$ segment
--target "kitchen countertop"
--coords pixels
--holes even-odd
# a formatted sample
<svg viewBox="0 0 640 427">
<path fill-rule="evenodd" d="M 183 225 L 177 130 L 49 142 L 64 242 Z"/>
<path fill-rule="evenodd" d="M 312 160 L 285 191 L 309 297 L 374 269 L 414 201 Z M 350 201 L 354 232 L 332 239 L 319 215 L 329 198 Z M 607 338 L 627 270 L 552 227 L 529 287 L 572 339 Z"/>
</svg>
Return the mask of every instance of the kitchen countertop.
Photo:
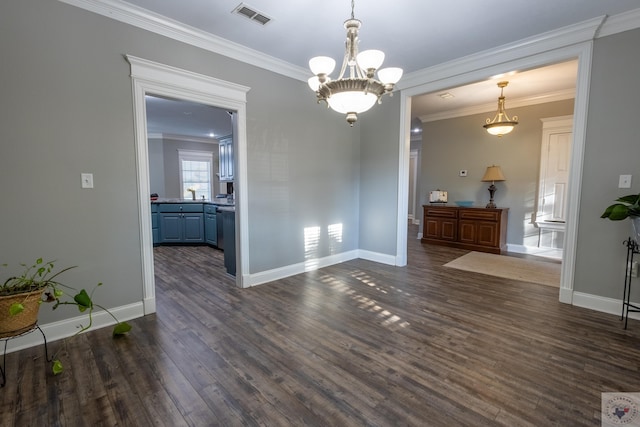
<svg viewBox="0 0 640 427">
<path fill-rule="evenodd" d="M 156 200 L 151 200 L 151 204 L 168 203 L 199 203 L 211 205 L 222 206 L 233 208 L 235 208 L 235 204 L 234 201 L 229 201 L 225 198 L 216 199 L 212 200 L 204 200 L 206 201 L 198 200 L 187 199 L 167 198 L 159 198 Z"/>
</svg>

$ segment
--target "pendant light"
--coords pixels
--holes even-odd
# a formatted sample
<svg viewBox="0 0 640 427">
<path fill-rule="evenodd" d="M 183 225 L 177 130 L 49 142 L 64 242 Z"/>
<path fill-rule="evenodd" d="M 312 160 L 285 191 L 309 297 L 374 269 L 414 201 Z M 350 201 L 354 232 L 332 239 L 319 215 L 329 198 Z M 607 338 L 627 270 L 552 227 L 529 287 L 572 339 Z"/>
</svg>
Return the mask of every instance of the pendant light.
<svg viewBox="0 0 640 427">
<path fill-rule="evenodd" d="M 510 119 L 507 114 L 504 107 L 505 102 L 505 98 L 503 94 L 504 87 L 508 86 L 508 81 L 501 81 L 496 85 L 501 88 L 501 93 L 498 99 L 498 110 L 492 121 L 489 117 L 486 120 L 486 124 L 483 126 L 489 134 L 496 135 L 500 137 L 511 132 L 518 123 L 518 117 L 514 116 Z"/>
</svg>

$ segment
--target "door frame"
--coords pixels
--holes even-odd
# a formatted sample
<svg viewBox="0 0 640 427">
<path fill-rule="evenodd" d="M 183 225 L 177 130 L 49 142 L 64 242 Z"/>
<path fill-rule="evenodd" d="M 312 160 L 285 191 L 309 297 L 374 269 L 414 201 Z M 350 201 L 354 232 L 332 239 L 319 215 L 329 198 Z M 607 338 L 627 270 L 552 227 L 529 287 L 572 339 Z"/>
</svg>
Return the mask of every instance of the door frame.
<svg viewBox="0 0 640 427">
<path fill-rule="evenodd" d="M 251 88 L 129 55 L 124 55 L 130 65 L 132 82 L 135 132 L 136 164 L 138 191 L 138 209 L 140 229 L 140 242 L 142 266 L 143 296 L 144 315 L 156 312 L 151 216 L 147 125 L 145 95 L 152 94 L 209 105 L 235 111 L 237 118 L 234 125 L 234 151 L 236 155 L 234 160 L 236 196 L 236 257 L 237 263 L 236 286 L 243 287 L 249 264 L 247 194 L 246 94 Z"/>
<path fill-rule="evenodd" d="M 414 86 L 401 90 L 399 150 L 399 192 L 396 265 L 406 265 L 407 254 L 406 229 L 408 190 L 408 175 L 411 104 L 412 96 L 441 91 L 453 87 L 469 84 L 514 70 L 525 70 L 574 59 L 578 59 L 578 71 L 577 75 L 573 125 L 574 132 L 570 164 L 567 219 L 560 281 L 559 302 L 572 304 L 573 300 L 579 212 L 585 143 L 593 40 L 594 35 L 601 22 L 595 19 L 585 24 L 586 29 L 579 34 L 583 41 L 572 40 L 573 44 L 562 46 L 563 40 L 559 41 L 555 49 L 544 43 L 537 54 L 530 45 L 528 50 L 517 44 L 489 58 L 478 58 L 475 62 L 467 58 L 460 63 L 445 64 L 434 70 L 428 70 L 413 79 Z"/>
</svg>

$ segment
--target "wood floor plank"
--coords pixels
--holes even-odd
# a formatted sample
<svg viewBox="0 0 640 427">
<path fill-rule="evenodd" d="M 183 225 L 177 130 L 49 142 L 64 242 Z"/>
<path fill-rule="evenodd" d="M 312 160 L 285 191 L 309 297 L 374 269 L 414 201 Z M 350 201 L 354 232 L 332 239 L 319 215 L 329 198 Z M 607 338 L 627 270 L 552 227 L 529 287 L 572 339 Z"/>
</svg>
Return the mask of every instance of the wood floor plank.
<svg viewBox="0 0 640 427">
<path fill-rule="evenodd" d="M 192 246 L 154 247 L 157 313 L 131 322 L 135 329 L 124 340 L 112 340 L 106 330 L 91 331 L 70 344 L 62 356 L 66 371 L 55 378 L 41 356 L 42 346 L 7 355 L 7 386 L 0 390 L 0 426 L 46 425 L 51 426 L 328 426 L 501 426 L 600 425 L 601 392 L 637 392 L 640 388 L 640 322 L 631 319 L 625 331 L 619 317 L 559 303 L 556 288 L 449 269 L 444 264 L 468 252 L 460 249 L 421 244 L 417 239 L 409 239 L 409 266 L 400 268 L 357 259 L 247 289 L 236 289 L 234 278 L 224 273 L 223 252 L 214 248 Z M 417 229 L 411 225 L 408 236 L 417 235 Z"/>
</svg>

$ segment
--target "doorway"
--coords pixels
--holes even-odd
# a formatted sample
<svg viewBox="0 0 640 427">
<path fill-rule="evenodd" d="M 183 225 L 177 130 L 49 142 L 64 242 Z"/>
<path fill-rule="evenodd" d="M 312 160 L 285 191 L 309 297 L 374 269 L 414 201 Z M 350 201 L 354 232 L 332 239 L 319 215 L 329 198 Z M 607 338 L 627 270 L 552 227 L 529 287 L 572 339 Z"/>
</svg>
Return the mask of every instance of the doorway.
<svg viewBox="0 0 640 427">
<path fill-rule="evenodd" d="M 573 282 L 575 266 L 575 255 L 577 240 L 579 198 L 581 189 L 582 163 L 585 141 L 591 48 L 589 41 L 548 51 L 542 50 L 540 54 L 523 57 L 519 56 L 518 52 L 506 50 L 491 58 L 491 63 L 500 65 L 474 67 L 470 62 L 460 63 L 452 63 L 430 75 L 423 74 L 423 82 L 401 92 L 401 131 L 400 146 L 402 154 L 399 163 L 399 178 L 401 183 L 398 210 L 398 230 L 406 226 L 407 213 L 404 209 L 408 199 L 408 173 L 411 106 L 412 98 L 421 94 L 442 92 L 451 87 L 455 87 L 483 80 L 504 73 L 507 67 L 512 70 L 531 69 L 576 58 L 578 62 L 578 71 L 574 107 L 574 138 L 570 162 L 569 188 L 567 195 L 567 225 L 565 230 L 564 245 L 559 301 L 571 304 L 573 299 Z M 399 231 L 397 259 L 406 261 L 406 233 L 403 237 Z"/>
<path fill-rule="evenodd" d="M 151 222 L 150 193 L 146 115 L 145 110 L 145 95 L 152 94 L 194 102 L 222 108 L 237 112 L 232 133 L 236 136 L 234 143 L 235 158 L 236 216 L 236 259 L 237 265 L 236 286 L 243 287 L 243 278 L 248 269 L 246 154 L 246 94 L 250 88 L 198 74 L 132 56 L 126 54 L 126 59 L 130 63 L 133 88 L 136 157 L 139 201 L 140 242 L 142 265 L 143 297 L 144 314 L 156 312 L 152 231 Z"/>
</svg>

